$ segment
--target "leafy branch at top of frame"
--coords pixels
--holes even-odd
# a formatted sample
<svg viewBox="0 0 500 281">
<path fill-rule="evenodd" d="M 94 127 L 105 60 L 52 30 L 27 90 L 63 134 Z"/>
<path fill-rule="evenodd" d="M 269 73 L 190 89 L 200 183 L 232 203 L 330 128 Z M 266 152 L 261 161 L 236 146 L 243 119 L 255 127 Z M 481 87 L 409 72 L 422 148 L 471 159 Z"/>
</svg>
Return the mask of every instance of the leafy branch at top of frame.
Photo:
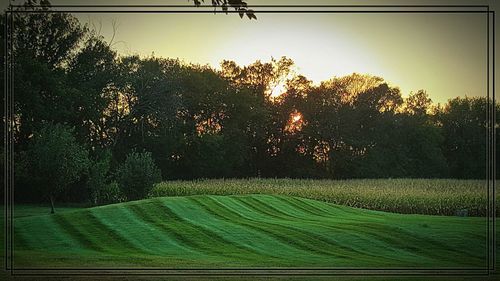
<svg viewBox="0 0 500 281">
<path fill-rule="evenodd" d="M 211 0 L 212 5 L 216 10 L 218 6 L 219 7 L 227 14 L 228 10 L 230 7 L 235 9 L 238 13 L 240 17 L 241 18 L 242 18 L 246 15 L 250 20 L 253 19 L 257 19 L 257 18 L 253 10 L 248 8 L 248 6 L 246 2 L 239 0 Z M 202 6 L 201 5 L 203 1 L 204 4 L 205 0 L 193 0 L 194 3 L 196 7 Z"/>
</svg>

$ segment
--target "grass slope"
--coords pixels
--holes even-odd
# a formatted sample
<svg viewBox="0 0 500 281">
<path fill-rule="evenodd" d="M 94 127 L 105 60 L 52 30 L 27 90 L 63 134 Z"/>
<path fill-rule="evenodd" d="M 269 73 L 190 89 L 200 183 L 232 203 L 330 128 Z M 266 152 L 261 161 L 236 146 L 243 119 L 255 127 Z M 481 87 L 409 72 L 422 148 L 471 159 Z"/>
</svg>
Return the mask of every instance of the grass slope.
<svg viewBox="0 0 500 281">
<path fill-rule="evenodd" d="M 340 206 L 303 198 L 271 195 L 222 196 L 198 196 L 158 198 L 65 212 L 53 215 L 42 215 L 15 218 L 15 252 L 14 261 L 16 268 L 45 266 L 106 267 L 124 266 L 151 267 L 267 267 L 278 266 L 303 267 L 307 266 L 320 267 L 481 267 L 485 265 L 486 245 L 486 222 L 484 218 L 473 218 L 394 214 Z"/>
</svg>

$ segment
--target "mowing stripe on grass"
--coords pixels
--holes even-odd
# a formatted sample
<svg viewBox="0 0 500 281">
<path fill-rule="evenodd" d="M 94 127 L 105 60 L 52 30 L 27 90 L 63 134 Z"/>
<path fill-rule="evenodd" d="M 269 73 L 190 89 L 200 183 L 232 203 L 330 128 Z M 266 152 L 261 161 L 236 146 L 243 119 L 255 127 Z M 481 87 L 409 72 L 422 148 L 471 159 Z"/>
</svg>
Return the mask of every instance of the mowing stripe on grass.
<svg viewBox="0 0 500 281">
<path fill-rule="evenodd" d="M 15 225 L 16 245 L 16 265 L 29 267 L 55 264 L 59 266 L 80 265 L 119 266 L 178 267 L 271 267 L 275 266 L 300 267 L 334 267 L 338 266 L 369 267 L 389 266 L 408 267 L 464 267 L 483 266 L 485 262 L 485 224 L 483 218 L 438 217 L 421 215 L 402 215 L 344 207 L 308 199 L 267 195 L 211 196 L 200 195 L 188 197 L 158 198 L 124 203 L 57 214 L 18 218 Z"/>
<path fill-rule="evenodd" d="M 289 237 L 285 237 L 281 235 L 277 234 L 270 229 L 271 224 L 260 221 L 260 226 L 257 224 L 248 222 L 248 219 L 238 219 L 238 215 L 235 216 L 230 214 L 234 211 L 228 209 L 224 210 L 224 207 L 220 208 L 214 205 L 210 206 L 209 203 L 205 202 L 197 201 L 197 204 L 203 208 L 207 212 L 226 221 L 232 222 L 236 222 L 240 226 L 258 231 L 279 241 L 282 247 L 293 247 L 297 250 L 302 251 L 298 254 L 303 254 L 311 251 L 312 249 L 310 247 L 306 248 L 300 246 L 300 242 L 299 244 L 289 243 L 295 241 L 290 241 Z"/>
<path fill-rule="evenodd" d="M 225 255 L 246 251 L 242 254 L 254 254 L 243 247 L 235 247 L 235 245 L 218 235 L 218 234 L 207 229 L 202 230 L 185 220 L 176 215 L 172 210 L 158 201 L 152 204 L 146 209 L 141 206 L 135 205 L 131 207 L 134 212 L 146 221 L 162 229 L 163 233 L 174 233 L 174 238 L 194 251 L 202 252 L 211 255 L 218 254 Z M 196 240 L 189 239 L 189 236 L 185 234 L 191 234 L 195 237 L 202 236 L 209 240 L 214 245 L 209 246 Z M 165 213 L 167 216 L 165 221 L 163 216 Z M 229 249 L 223 250 L 221 249 L 230 247 Z M 151 214 L 156 214 L 155 216 Z"/>
<path fill-rule="evenodd" d="M 256 229 L 264 233 L 277 239 L 283 243 L 294 247 L 302 251 L 314 251 L 320 254 L 333 257 L 335 256 L 347 258 L 354 252 L 357 252 L 366 256 L 366 253 L 353 249 L 353 248 L 341 245 L 335 241 L 325 237 L 319 237 L 311 232 L 305 232 L 292 226 L 284 226 L 278 223 L 279 220 L 274 220 L 254 219 L 247 217 L 241 217 L 234 209 L 227 206 L 230 204 L 223 204 L 219 202 L 217 207 L 212 206 L 212 208 L 217 208 L 226 209 L 226 212 L 222 211 L 216 212 L 219 214 L 225 213 L 225 215 L 220 215 L 225 219 L 231 221 L 238 221 L 239 224 Z M 317 248 L 309 244 L 312 240 L 323 243 L 325 242 L 321 240 L 329 240 L 333 244 L 321 245 L 329 248 L 335 248 L 329 251 L 323 247 Z M 294 233 L 295 237 L 300 236 L 299 240 L 290 241 L 289 237 L 282 236 L 282 233 L 288 233 L 291 231 Z M 213 197 L 211 197 L 212 200 L 217 200 Z M 206 205 L 206 208 L 211 208 Z M 369 255 L 365 258 L 370 258 Z M 258 218 L 260 216 L 256 213 Z M 200 204 L 207 204 L 205 203 L 200 203 Z"/>
</svg>

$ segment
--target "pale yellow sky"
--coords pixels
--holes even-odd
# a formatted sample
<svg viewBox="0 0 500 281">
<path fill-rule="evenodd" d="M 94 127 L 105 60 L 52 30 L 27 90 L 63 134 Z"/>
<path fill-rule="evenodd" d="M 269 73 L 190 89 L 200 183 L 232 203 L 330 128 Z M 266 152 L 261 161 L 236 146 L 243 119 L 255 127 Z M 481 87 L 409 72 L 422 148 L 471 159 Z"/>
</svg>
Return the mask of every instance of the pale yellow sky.
<svg viewBox="0 0 500 281">
<path fill-rule="evenodd" d="M 187 62 L 207 64 L 217 68 L 223 59 L 233 60 L 242 65 L 251 63 L 258 59 L 268 61 L 273 57 L 287 56 L 295 61 L 297 73 L 302 74 L 317 83 L 335 76 L 342 76 L 355 72 L 380 76 L 394 86 L 399 86 L 405 97 L 411 91 L 425 89 L 434 101 L 442 103 L 455 96 L 486 96 L 486 14 L 386 14 L 257 14 L 258 20 L 241 19 L 235 14 L 117 14 L 100 14 L 76 14 L 82 22 L 91 21 L 97 25 L 102 24 L 101 34 L 109 40 L 111 33 L 111 22 L 116 21 L 118 27 L 114 41 L 119 43 L 114 45 L 121 55 L 139 54 L 145 56 L 153 53 L 159 57 L 179 58 Z M 187 0 L 167 1 L 172 4 L 191 4 Z M 263 0 L 246 0 L 250 4 L 270 3 Z M 306 1 L 280 1 L 287 4 L 302 3 Z M 127 1 L 105 1 L 111 3 L 127 4 Z M 70 3 L 70 1 L 51 1 L 55 3 Z"/>
</svg>

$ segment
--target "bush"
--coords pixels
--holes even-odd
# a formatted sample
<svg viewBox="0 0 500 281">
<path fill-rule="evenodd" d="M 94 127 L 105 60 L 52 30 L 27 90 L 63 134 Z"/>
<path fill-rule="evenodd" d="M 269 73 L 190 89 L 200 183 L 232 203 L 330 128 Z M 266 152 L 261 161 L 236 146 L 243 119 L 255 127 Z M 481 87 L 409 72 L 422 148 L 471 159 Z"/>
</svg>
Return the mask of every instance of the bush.
<svg viewBox="0 0 500 281">
<path fill-rule="evenodd" d="M 89 169 L 89 175 L 87 183 L 90 193 L 90 200 L 93 205 L 99 205 L 115 203 L 124 201 L 124 197 L 118 186 L 118 184 L 116 181 L 110 182 L 110 178 L 109 174 L 110 170 L 111 154 L 109 150 L 106 150 L 99 155 L 97 160 L 93 161 L 92 165 Z"/>
<path fill-rule="evenodd" d="M 154 184 L 161 181 L 161 173 L 155 164 L 153 160 L 150 152 L 144 152 L 140 153 L 133 151 L 127 155 L 125 162 L 117 169 L 117 179 L 120 190 L 125 195 L 128 200 L 136 200 L 145 198 L 152 189 Z"/>
<path fill-rule="evenodd" d="M 14 158 L 14 172 L 15 192 L 14 194 L 15 198 L 15 202 L 35 202 L 39 203 L 41 202 L 45 202 L 47 198 L 39 184 L 33 184 L 35 177 L 32 166 L 33 166 L 33 158 L 29 155 L 28 151 L 20 151 L 15 153 Z M 2 172 L 3 175 L 3 169 Z"/>
<path fill-rule="evenodd" d="M 115 181 L 105 185 L 100 191 L 99 198 L 99 204 L 109 204 L 122 202 L 127 200 L 126 199 L 124 195 L 121 191 L 117 182 Z"/>
</svg>

